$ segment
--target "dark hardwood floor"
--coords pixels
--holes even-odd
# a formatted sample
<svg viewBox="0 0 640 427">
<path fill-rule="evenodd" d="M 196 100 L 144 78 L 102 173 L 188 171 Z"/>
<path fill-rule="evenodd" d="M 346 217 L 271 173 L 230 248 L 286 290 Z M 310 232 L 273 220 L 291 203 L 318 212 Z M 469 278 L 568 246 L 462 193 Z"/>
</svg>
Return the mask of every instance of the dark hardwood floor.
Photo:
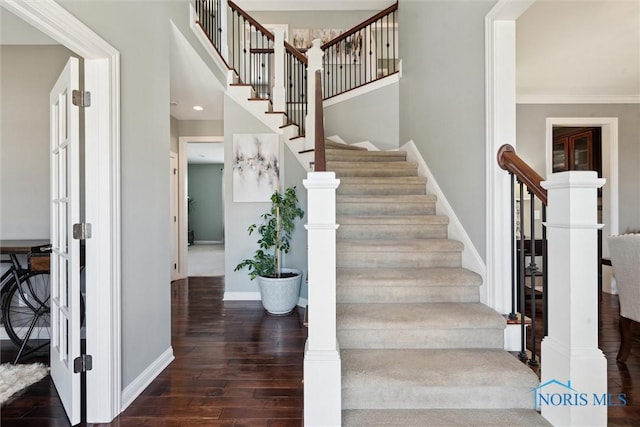
<svg viewBox="0 0 640 427">
<path fill-rule="evenodd" d="M 249 426 L 276 427 L 301 426 L 303 402 L 302 375 L 303 348 L 307 330 L 302 326 L 303 310 L 297 309 L 286 317 L 269 317 L 258 302 L 222 302 L 223 282 L 218 278 L 192 278 L 172 283 L 172 343 L 176 360 L 112 423 L 99 425 L 148 427 L 155 426 Z M 607 357 L 609 393 L 627 393 L 628 406 L 609 408 L 609 426 L 640 427 L 640 340 L 634 340 L 631 355 L 626 364 L 616 364 L 615 359 L 619 343 L 617 296 L 603 294 L 600 345 Z M 38 383 L 11 398 L 0 410 L 1 427 L 22 426 L 70 426 L 49 376 Z M 3 341 L 0 355 L 3 363 L 11 360 L 16 351 L 11 343 Z"/>
</svg>

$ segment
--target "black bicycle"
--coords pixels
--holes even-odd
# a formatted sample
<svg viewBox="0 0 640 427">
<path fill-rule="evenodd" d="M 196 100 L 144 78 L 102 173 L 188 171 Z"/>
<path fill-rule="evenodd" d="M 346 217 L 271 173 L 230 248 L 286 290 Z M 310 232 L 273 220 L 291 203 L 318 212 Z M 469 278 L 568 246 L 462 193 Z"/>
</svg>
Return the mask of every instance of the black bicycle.
<svg viewBox="0 0 640 427">
<path fill-rule="evenodd" d="M 30 248 L 28 252 L 29 260 L 27 269 L 23 267 L 18 259 L 19 252 L 6 253 L 9 257 L 9 261 L 2 261 L 9 263 L 10 267 L 0 278 L 0 290 L 3 325 L 10 339 L 19 349 L 15 362 L 27 355 L 42 349 L 50 343 L 51 332 L 50 313 L 50 289 L 49 256 L 51 249 L 51 245 L 43 245 Z"/>
</svg>

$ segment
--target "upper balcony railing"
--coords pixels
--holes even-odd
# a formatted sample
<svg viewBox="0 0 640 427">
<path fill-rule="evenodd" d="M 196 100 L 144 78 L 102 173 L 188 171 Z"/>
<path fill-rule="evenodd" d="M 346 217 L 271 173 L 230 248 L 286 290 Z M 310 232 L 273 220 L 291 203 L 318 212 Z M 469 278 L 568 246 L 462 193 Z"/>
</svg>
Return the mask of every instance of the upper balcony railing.
<svg viewBox="0 0 640 427">
<path fill-rule="evenodd" d="M 398 72 L 399 68 L 398 35 L 398 23 L 397 18 L 398 2 L 324 44 L 322 48 L 324 52 L 323 64 L 324 76 L 324 99 L 327 99 Z"/>
<path fill-rule="evenodd" d="M 313 95 L 308 74 L 316 71 L 309 68 L 307 49 L 298 50 L 286 41 L 284 31 L 275 29 L 273 33 L 230 0 L 195 0 L 195 8 L 199 25 L 228 68 L 234 72 L 233 83 L 253 86 L 253 98 L 269 100 L 271 104 L 271 111 L 286 113 L 287 123 L 297 125 L 300 137 L 305 135 L 308 127 L 315 123 L 310 115 L 314 107 L 308 105 Z M 398 47 L 398 25 L 397 18 L 398 2 L 322 45 L 323 58 L 317 67 L 322 69 L 323 79 L 323 99 L 327 99 L 395 73 L 399 72 Z"/>
</svg>

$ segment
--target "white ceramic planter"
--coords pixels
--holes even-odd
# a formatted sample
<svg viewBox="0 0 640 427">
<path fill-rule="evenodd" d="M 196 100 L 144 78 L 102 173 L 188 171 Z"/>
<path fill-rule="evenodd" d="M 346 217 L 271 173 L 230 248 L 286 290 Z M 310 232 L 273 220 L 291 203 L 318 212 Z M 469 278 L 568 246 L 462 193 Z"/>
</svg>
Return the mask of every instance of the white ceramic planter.
<svg viewBox="0 0 640 427">
<path fill-rule="evenodd" d="M 282 278 L 270 278 L 258 276 L 258 282 L 261 294 L 262 305 L 268 313 L 275 315 L 282 315 L 287 314 L 292 311 L 297 304 L 299 297 L 300 287 L 302 274 L 299 270 L 284 268 L 280 270 L 284 273 L 289 272 L 298 274 L 294 277 Z"/>
</svg>

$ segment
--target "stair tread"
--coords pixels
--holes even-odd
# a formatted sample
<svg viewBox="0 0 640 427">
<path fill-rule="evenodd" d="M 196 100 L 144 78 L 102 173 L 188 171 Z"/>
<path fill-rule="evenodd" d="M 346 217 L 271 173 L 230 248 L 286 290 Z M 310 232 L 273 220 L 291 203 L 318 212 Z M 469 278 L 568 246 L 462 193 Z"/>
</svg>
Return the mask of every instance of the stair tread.
<svg viewBox="0 0 640 427">
<path fill-rule="evenodd" d="M 472 409 L 413 409 L 399 410 L 385 409 L 343 410 L 342 415 L 342 427 L 416 427 L 433 426 L 466 427 L 474 426 L 479 427 L 497 427 L 528 426 L 533 427 L 552 426 L 539 413 L 532 409 L 483 409 L 476 408 Z"/>
<path fill-rule="evenodd" d="M 476 287 L 482 285 L 482 277 L 476 273 L 463 268 L 429 267 L 423 268 L 337 268 L 337 278 L 338 286 L 357 286 L 361 284 L 363 280 L 366 280 L 366 286 L 387 286 L 392 283 L 395 286 L 453 286 L 452 283 L 456 286 L 472 286 Z"/>
<path fill-rule="evenodd" d="M 361 203 L 384 204 L 413 203 L 432 203 L 436 201 L 437 197 L 431 194 L 427 194 L 425 195 L 369 195 L 371 196 L 363 195 L 336 195 L 336 201 L 338 204 L 343 203 Z"/>
<path fill-rule="evenodd" d="M 355 146 L 350 144 L 337 142 L 327 139 L 325 139 L 325 150 L 328 149 L 349 150 L 358 151 L 368 151 L 367 148 L 363 147 Z"/>
<path fill-rule="evenodd" d="M 361 168 L 368 169 L 373 167 L 380 168 L 414 169 L 418 167 L 417 163 L 409 162 L 406 161 L 402 162 L 395 161 L 387 162 L 383 161 L 375 162 L 375 166 L 370 163 L 372 162 L 349 160 L 331 160 L 326 162 L 328 170 L 333 170 L 333 168 Z"/>
<path fill-rule="evenodd" d="M 377 225 L 399 225 L 444 224 L 448 224 L 449 220 L 448 216 L 440 215 L 397 215 L 393 216 L 373 215 L 341 215 L 336 217 L 336 222 L 341 225 L 352 225 L 356 224 Z"/>
<path fill-rule="evenodd" d="M 481 303 L 443 303 L 338 303 L 337 308 L 338 330 L 358 329 L 377 330 L 393 329 L 399 332 L 403 330 L 454 329 L 498 329 L 502 330 L 507 326 L 504 317 L 492 309 Z"/>
<path fill-rule="evenodd" d="M 389 177 L 367 176 L 350 176 L 340 178 L 341 185 L 357 184 L 358 185 L 396 185 L 419 184 L 424 184 L 428 181 L 425 177 L 417 176 L 410 176 L 406 177 L 402 176 L 398 177 L 393 176 Z"/>
<path fill-rule="evenodd" d="M 366 240 L 342 240 L 338 239 L 336 243 L 337 251 L 352 252 L 411 252 L 424 251 L 447 252 L 458 252 L 463 250 L 463 244 L 458 241 L 450 239 L 413 239 L 381 240 L 376 239 Z"/>
<path fill-rule="evenodd" d="M 361 387 L 388 389 L 400 387 L 407 390 L 424 389 L 436 387 L 461 387 L 486 386 L 494 388 L 510 387 L 532 389 L 539 385 L 538 376 L 515 357 L 502 349 L 341 349 L 341 359 L 343 376 L 342 389 Z"/>
</svg>

